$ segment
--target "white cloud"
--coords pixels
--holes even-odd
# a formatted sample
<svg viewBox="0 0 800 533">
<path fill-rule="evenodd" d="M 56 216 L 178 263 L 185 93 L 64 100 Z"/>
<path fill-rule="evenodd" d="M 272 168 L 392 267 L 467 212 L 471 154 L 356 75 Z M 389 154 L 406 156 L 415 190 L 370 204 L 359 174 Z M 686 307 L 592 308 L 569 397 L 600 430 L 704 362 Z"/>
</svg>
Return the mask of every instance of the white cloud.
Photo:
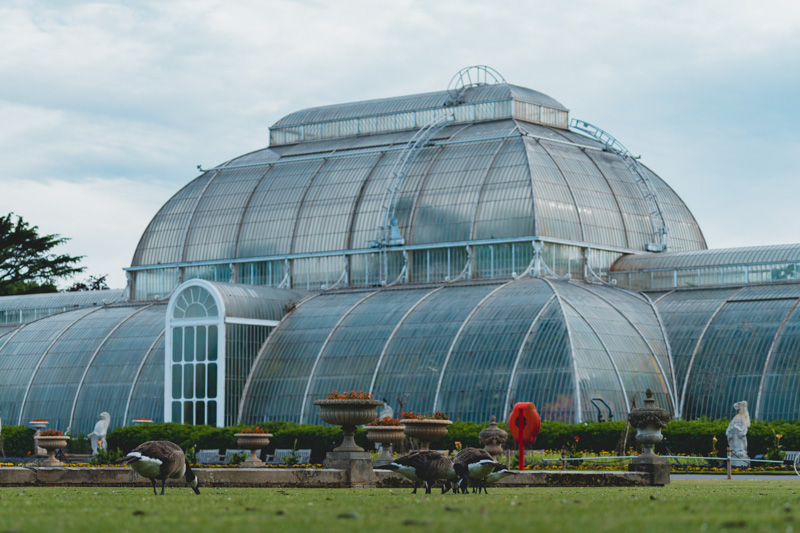
<svg viewBox="0 0 800 533">
<path fill-rule="evenodd" d="M 128 264 L 146 223 L 168 197 L 195 176 L 195 164 L 210 166 L 267 144 L 268 126 L 284 115 L 306 107 L 444 89 L 454 73 L 465 65 L 486 64 L 496 68 L 509 82 L 547 92 L 571 109 L 573 114 L 609 130 L 674 187 L 697 216 L 712 247 L 800 240 L 783 220 L 793 212 L 799 161 L 795 120 L 800 110 L 796 95 L 800 49 L 800 4 L 776 0 L 642 3 L 634 0 L 600 3 L 583 0 L 570 2 L 394 1 L 355 0 L 338 2 L 273 0 L 85 1 L 15 1 L 0 4 L 0 161 L 0 210 L 19 212 L 46 231 L 72 237 L 73 253 L 90 255 L 90 271 L 110 274 Z"/>
</svg>

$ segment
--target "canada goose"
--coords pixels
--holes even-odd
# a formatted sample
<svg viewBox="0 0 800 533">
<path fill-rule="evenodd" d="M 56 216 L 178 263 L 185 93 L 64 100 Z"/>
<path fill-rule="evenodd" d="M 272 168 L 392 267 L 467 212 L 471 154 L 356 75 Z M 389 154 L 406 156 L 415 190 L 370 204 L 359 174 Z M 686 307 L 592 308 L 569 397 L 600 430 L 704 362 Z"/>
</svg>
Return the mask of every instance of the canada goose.
<svg viewBox="0 0 800 533">
<path fill-rule="evenodd" d="M 413 481 L 415 486 L 411 494 L 415 494 L 421 482 L 425 484 L 426 494 L 430 494 L 432 485 L 436 480 L 441 479 L 449 480 L 457 477 L 452 461 L 446 456 L 436 451 L 420 450 L 396 459 L 392 463 L 374 467 L 378 469 L 384 469 L 394 471 Z"/>
<path fill-rule="evenodd" d="M 175 479 L 185 477 L 186 481 L 192 488 L 196 494 L 200 494 L 197 478 L 192 471 L 182 449 L 174 443 L 167 441 L 148 441 L 138 446 L 125 457 L 118 459 L 118 462 L 123 462 L 128 464 L 139 474 L 151 480 L 155 494 L 159 495 L 156 489 L 156 480 L 161 479 L 161 495 L 165 493 L 165 483 L 167 478 Z"/>
<path fill-rule="evenodd" d="M 467 489 L 471 480 L 476 483 L 482 480 L 491 473 L 498 464 L 487 450 L 471 447 L 460 450 L 454 460 L 454 468 L 460 479 L 459 484 L 462 493 L 467 493 Z"/>
<path fill-rule="evenodd" d="M 476 487 L 473 488 L 473 492 L 480 494 L 482 489 L 484 493 L 488 493 L 486 487 L 495 483 L 501 479 L 510 475 L 515 475 L 518 473 L 508 469 L 503 463 L 496 463 L 493 471 L 485 478 L 476 484 Z"/>
</svg>

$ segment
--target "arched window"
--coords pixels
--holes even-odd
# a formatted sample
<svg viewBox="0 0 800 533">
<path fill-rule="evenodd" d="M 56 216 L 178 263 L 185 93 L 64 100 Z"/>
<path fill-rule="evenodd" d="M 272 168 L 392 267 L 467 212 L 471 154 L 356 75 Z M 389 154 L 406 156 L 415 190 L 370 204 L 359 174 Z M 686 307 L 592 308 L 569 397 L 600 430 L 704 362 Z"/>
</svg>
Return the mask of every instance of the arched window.
<svg viewBox="0 0 800 533">
<path fill-rule="evenodd" d="M 165 419 L 177 423 L 217 425 L 223 423 L 221 414 L 224 410 L 224 359 L 223 319 L 213 294 L 203 286 L 189 284 L 174 295 L 170 303 L 171 311 L 168 315 L 165 379 Z"/>
</svg>

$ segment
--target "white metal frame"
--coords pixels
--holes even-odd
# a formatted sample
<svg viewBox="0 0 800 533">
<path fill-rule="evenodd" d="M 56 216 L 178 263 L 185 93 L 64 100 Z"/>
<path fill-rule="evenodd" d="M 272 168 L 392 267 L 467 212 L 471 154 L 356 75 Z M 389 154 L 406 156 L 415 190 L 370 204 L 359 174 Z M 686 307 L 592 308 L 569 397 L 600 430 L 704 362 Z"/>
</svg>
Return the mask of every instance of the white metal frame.
<svg viewBox="0 0 800 533">
<path fill-rule="evenodd" d="M 225 389 L 226 367 L 225 341 L 226 335 L 225 305 L 217 290 L 208 281 L 195 279 L 183 283 L 174 291 L 167 307 L 165 336 L 164 415 L 165 422 L 172 422 L 172 376 L 172 367 L 173 329 L 189 326 L 217 326 L 217 397 L 213 399 L 217 401 L 216 412 L 216 425 L 223 428 L 225 424 Z M 177 304 L 178 296 L 192 287 L 199 287 L 211 294 L 217 307 L 218 312 L 216 317 L 177 319 L 173 318 L 175 308 Z M 194 398 L 184 398 L 182 392 L 180 400 L 182 404 L 187 400 L 194 400 Z M 213 398 L 206 397 L 206 402 Z"/>
</svg>

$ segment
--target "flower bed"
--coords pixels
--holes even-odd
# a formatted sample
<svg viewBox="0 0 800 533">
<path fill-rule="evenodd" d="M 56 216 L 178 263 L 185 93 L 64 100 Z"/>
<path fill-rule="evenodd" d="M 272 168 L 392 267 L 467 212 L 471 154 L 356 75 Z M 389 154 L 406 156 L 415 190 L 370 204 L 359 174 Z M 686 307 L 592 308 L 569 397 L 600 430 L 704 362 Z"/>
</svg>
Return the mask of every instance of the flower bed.
<svg viewBox="0 0 800 533">
<path fill-rule="evenodd" d="M 340 393 L 335 390 L 327 395 L 326 400 L 367 400 L 372 399 L 372 394 L 366 393 L 362 391 L 352 391 L 344 393 Z"/>
</svg>

